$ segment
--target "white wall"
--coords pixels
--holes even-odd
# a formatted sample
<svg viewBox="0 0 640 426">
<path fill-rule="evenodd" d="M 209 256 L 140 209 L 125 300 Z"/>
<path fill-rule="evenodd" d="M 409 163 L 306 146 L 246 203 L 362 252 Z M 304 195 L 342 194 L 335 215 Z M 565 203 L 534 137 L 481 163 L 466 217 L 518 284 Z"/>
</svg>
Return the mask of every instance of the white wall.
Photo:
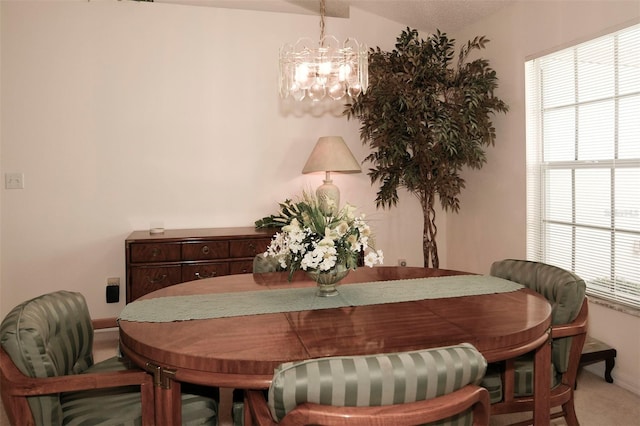
<svg viewBox="0 0 640 426">
<path fill-rule="evenodd" d="M 116 316 L 124 304 L 105 304 L 106 278 L 120 276 L 123 302 L 125 275 L 124 240 L 132 230 L 148 229 L 153 221 L 162 221 L 165 228 L 252 226 L 255 220 L 277 211 L 277 203 L 320 185 L 323 174 L 301 175 L 301 169 L 319 136 L 341 134 L 360 161 L 369 153 L 359 140 L 359 122 L 341 117 L 342 105 L 301 108 L 280 100 L 277 91 L 278 47 L 302 36 L 319 38 L 318 16 L 272 13 L 114 0 L 110 1 L 1 2 L 2 94 L 1 172 L 24 172 L 25 190 L 1 190 L 1 239 L 2 247 L 0 293 L 2 315 L 21 301 L 58 288 L 80 291 L 87 297 L 93 317 Z M 403 257 L 416 266 L 421 264 L 421 234 L 413 225 L 421 216 L 418 204 L 405 195 L 399 207 L 390 211 L 375 210 L 375 190 L 364 173 L 356 175 L 331 175 L 342 191 L 342 200 L 351 202 L 368 215 L 377 238 L 377 247 L 384 250 L 388 265 Z M 326 32 L 342 39 L 352 35 L 371 46 L 391 49 L 403 26 L 353 9 L 350 19 L 327 18 Z M 445 232 L 440 235 L 444 254 Z"/>
<path fill-rule="evenodd" d="M 506 115 L 498 115 L 494 121 L 498 135 L 495 147 L 488 150 L 488 163 L 482 170 L 465 172 L 467 187 L 462 195 L 460 214 L 447 216 L 448 268 L 487 273 L 492 262 L 504 258 L 526 258 L 526 205 L 524 65 L 526 58 L 586 40 L 640 20 L 640 1 L 525 1 L 517 3 L 457 34 L 456 37 L 461 43 L 477 35 L 486 35 L 491 41 L 481 55 L 488 60 L 497 72 L 500 86 L 497 95 L 511 107 Z M 613 373 L 616 383 L 640 395 L 640 318 L 590 303 L 590 334 L 616 347 L 618 352 L 617 363 Z"/>
</svg>

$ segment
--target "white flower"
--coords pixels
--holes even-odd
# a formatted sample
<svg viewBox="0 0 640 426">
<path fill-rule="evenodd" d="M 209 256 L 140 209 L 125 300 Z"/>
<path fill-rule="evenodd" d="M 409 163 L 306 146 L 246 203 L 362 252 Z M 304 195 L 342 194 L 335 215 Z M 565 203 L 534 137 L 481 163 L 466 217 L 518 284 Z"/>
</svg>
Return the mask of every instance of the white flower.
<svg viewBox="0 0 640 426">
<path fill-rule="evenodd" d="M 350 245 L 351 249 L 351 250 L 355 252 L 360 251 L 360 244 L 355 234 L 350 234 L 347 238 L 346 242 Z"/>
<path fill-rule="evenodd" d="M 371 232 L 369 227 L 364 220 L 364 215 L 363 215 L 354 220 L 354 224 L 362 236 L 370 236 Z"/>
<path fill-rule="evenodd" d="M 300 263 L 300 267 L 304 270 L 315 269 L 317 268 L 319 261 L 319 260 L 316 256 L 315 257 L 313 252 L 309 252 L 305 254 Z"/>
<path fill-rule="evenodd" d="M 300 229 L 300 225 L 297 219 L 295 218 L 293 218 L 289 224 L 282 227 L 282 230 L 285 232 L 293 232 Z"/>
<path fill-rule="evenodd" d="M 365 256 L 364 261 L 365 265 L 369 267 L 373 267 L 374 265 L 378 263 L 382 264 L 383 258 L 383 254 L 381 250 L 376 251 L 378 252 L 370 252 Z"/>
<path fill-rule="evenodd" d="M 357 260 L 362 252 L 369 250 L 365 257 L 365 264 L 370 267 L 382 263 L 383 257 L 382 251 L 372 251 L 370 246 L 371 234 L 370 227 L 366 224 L 364 215 L 355 216 L 356 208 L 348 203 L 342 210 L 333 209 L 328 211 L 322 208 L 320 201 L 312 195 L 305 194 L 303 200 L 299 202 L 286 201 L 281 204 L 282 209 L 277 217 L 272 216 L 262 219 L 260 223 L 282 224 L 281 231 L 274 236 L 265 254 L 276 258 L 281 268 L 289 270 L 291 276 L 295 270 L 313 270 L 328 271 L 339 263 L 354 270 L 357 266 Z"/>
<path fill-rule="evenodd" d="M 339 238 L 343 236 L 349 232 L 350 227 L 348 223 L 349 222 L 342 220 L 344 221 L 339 222 L 339 223 L 334 230 L 337 235 L 338 239 Z"/>
<path fill-rule="evenodd" d="M 356 207 L 348 203 L 347 202 L 343 208 L 344 215 L 347 220 L 352 221 L 353 221 L 355 217 Z"/>
<path fill-rule="evenodd" d="M 337 240 L 341 237 L 337 229 L 333 229 L 326 227 L 324 231 L 324 238 L 327 239 L 333 240 Z"/>
<path fill-rule="evenodd" d="M 327 236 L 326 235 L 323 239 L 318 242 L 318 246 L 334 247 L 335 245 L 334 241 L 331 237 Z"/>
</svg>

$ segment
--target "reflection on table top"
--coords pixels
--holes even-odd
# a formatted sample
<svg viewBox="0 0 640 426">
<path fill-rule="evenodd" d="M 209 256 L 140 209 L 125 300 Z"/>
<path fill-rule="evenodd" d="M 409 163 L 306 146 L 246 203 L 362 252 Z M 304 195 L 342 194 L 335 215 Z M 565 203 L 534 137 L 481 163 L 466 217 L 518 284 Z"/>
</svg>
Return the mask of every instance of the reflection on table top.
<svg viewBox="0 0 640 426">
<path fill-rule="evenodd" d="M 489 361 L 504 359 L 534 349 L 550 325 L 551 308 L 546 300 L 536 293 L 526 289 L 513 292 L 487 295 L 424 300 L 376 305 L 164 323 L 120 321 L 120 334 L 123 351 L 139 364 L 149 362 L 176 370 L 176 379 L 213 385 L 246 388 L 267 387 L 276 366 L 283 362 L 326 356 L 366 354 L 405 351 L 468 342 L 474 344 Z M 288 282 L 286 273 L 268 273 L 224 276 L 176 285 L 148 294 L 144 298 L 167 296 L 279 289 L 292 287 L 315 286 L 303 273 L 296 273 L 292 282 Z M 345 287 L 351 283 L 463 274 L 462 272 L 406 267 L 361 268 L 351 272 L 340 284 Z"/>
</svg>

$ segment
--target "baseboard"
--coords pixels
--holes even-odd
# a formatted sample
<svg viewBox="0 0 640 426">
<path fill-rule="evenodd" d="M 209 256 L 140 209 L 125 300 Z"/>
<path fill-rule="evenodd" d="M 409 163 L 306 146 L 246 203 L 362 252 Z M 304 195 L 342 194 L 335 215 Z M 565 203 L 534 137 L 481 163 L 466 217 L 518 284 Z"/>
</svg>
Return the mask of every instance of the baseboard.
<svg viewBox="0 0 640 426">
<path fill-rule="evenodd" d="M 618 386 L 636 395 L 640 396 L 640 384 L 634 382 L 630 380 L 625 380 L 625 378 L 620 376 L 616 374 L 616 368 L 614 368 L 612 374 L 614 381 L 613 385 Z M 604 381 L 604 362 L 582 367 L 586 370 L 594 374 L 599 377 Z M 579 375 L 578 377 L 578 388 L 579 386 Z"/>
</svg>

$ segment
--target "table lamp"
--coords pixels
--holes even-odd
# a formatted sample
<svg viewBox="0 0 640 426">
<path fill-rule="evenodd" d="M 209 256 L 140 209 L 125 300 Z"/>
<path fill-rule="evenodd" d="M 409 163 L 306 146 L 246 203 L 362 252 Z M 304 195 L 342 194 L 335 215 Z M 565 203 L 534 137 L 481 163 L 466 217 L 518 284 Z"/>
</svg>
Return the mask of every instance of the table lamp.
<svg viewBox="0 0 640 426">
<path fill-rule="evenodd" d="M 306 163 L 302 171 L 303 174 L 322 171 L 326 173 L 324 184 L 317 188 L 316 195 L 320 203 L 321 208 L 327 213 L 331 212 L 335 212 L 339 209 L 340 197 L 339 188 L 332 183 L 330 172 L 355 173 L 361 173 L 361 167 L 341 136 L 325 136 L 319 138 Z"/>
</svg>

